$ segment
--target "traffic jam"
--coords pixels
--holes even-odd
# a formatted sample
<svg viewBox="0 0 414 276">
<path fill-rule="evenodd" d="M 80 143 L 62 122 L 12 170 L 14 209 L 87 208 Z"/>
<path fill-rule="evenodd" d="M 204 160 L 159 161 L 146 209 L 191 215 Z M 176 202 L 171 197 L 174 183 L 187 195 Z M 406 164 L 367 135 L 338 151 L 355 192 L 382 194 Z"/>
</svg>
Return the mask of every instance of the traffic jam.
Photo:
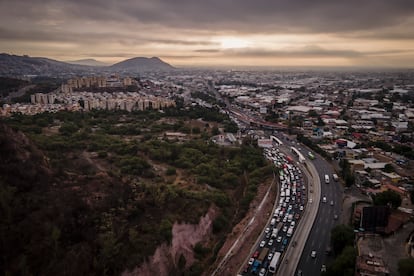
<svg viewBox="0 0 414 276">
<path fill-rule="evenodd" d="M 245 266 L 243 271 L 243 275 L 259 275 L 261 276 L 274 274 L 277 270 L 284 253 L 288 245 L 296 246 L 296 241 L 292 241 L 292 237 L 303 212 L 307 198 L 306 187 L 301 171 L 294 163 L 292 157 L 280 152 L 278 148 L 269 148 L 264 150 L 265 157 L 273 162 L 277 169 L 279 167 L 279 181 L 280 187 L 278 203 L 273 211 L 273 215 L 261 236 L 260 241 L 256 249 Z"/>
</svg>

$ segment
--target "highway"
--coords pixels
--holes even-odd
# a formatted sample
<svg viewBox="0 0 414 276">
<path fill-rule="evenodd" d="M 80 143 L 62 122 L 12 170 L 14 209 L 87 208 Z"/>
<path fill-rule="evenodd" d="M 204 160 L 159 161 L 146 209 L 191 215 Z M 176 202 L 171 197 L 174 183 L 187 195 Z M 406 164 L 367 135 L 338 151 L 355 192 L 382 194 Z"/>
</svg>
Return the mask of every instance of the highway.
<svg viewBox="0 0 414 276">
<path fill-rule="evenodd" d="M 295 161 L 290 161 L 297 164 L 296 171 L 291 171 L 291 169 L 283 169 L 289 179 L 289 172 L 291 172 L 291 177 L 298 176 L 291 179 L 297 179 L 296 192 L 299 192 L 298 197 L 292 196 L 293 203 L 283 203 L 283 206 L 292 208 L 291 212 L 297 215 L 303 219 L 293 219 L 296 223 L 296 228 L 301 230 L 294 232 L 291 238 L 286 232 L 290 222 L 285 223 L 278 220 L 282 218 L 275 215 L 272 217 L 277 218 L 275 225 L 267 225 L 268 229 L 259 236 L 246 262 L 252 255 L 255 261 L 260 252 L 268 248 L 270 252 L 279 252 L 282 254 L 281 259 L 278 264 L 278 270 L 274 275 L 293 275 L 300 258 L 301 254 L 306 242 L 308 235 L 312 228 L 313 222 L 317 215 L 319 205 L 309 202 L 306 198 L 311 198 L 318 203 L 321 195 L 320 191 L 321 183 L 318 173 L 310 160 L 306 160 L 306 164 L 297 163 L 296 157 L 292 154 L 290 144 L 278 148 L 287 156 L 294 157 Z M 275 227 L 279 229 L 278 234 L 278 239 L 272 240 L 274 244 L 268 244 L 270 236 L 266 231 L 271 231 Z M 246 275 L 250 275 L 255 274 L 251 265 L 243 265 L 239 274 Z M 256 274 L 261 266 L 267 269 L 273 254 L 269 254 L 269 260 L 264 260 L 259 258 L 262 265 L 256 270 Z M 278 209 L 279 211 L 282 207 L 282 203 L 278 203 Z M 265 275 L 273 275 L 270 271 L 266 271 Z M 280 202 L 284 202 L 284 191 Z M 263 240 L 264 246 L 258 246 Z M 299 210 L 300 205 L 306 208 Z M 275 206 L 277 202 L 279 202 L 279 198 L 276 198 Z M 288 164 L 285 159 L 283 163 Z M 287 227 L 282 231 L 283 226 Z M 258 254 L 251 254 L 256 251 Z M 276 160 L 281 160 L 278 156 Z M 302 173 L 300 176 L 299 169 Z"/>
<path fill-rule="evenodd" d="M 343 193 L 343 189 L 340 183 L 333 180 L 332 175 L 334 172 L 331 165 L 320 156 L 312 151 L 312 153 L 316 156 L 316 160 L 305 160 L 309 165 L 308 167 L 314 176 L 313 180 L 319 179 L 321 185 L 310 186 L 309 189 L 315 189 L 313 193 L 309 192 L 308 209 L 317 211 L 313 226 L 311 221 L 306 220 L 299 224 L 304 232 L 302 235 L 296 234 L 291 238 L 299 245 L 292 248 L 289 238 L 285 246 L 276 243 L 276 246 L 268 246 L 265 233 L 261 234 L 258 240 L 262 240 L 266 241 L 265 249 L 267 247 L 273 251 L 283 252 L 288 249 L 282 256 L 281 266 L 276 275 L 281 275 L 286 273 L 298 275 L 320 275 L 322 266 L 326 264 L 329 256 L 326 254 L 326 250 L 330 244 L 330 232 L 339 223 L 341 214 Z M 292 146 L 297 148 L 303 155 L 307 156 L 307 152 L 311 150 L 284 135 L 278 134 L 279 138 L 283 136 L 284 148 L 288 149 Z M 246 118 L 234 111 L 240 121 L 246 121 Z M 245 268 L 243 275 L 250 275 L 250 267 Z M 328 175 L 330 179 L 329 184 L 325 183 L 325 175 Z M 308 227 L 312 227 L 305 243 Z M 312 251 L 316 251 L 316 256 L 311 256 Z M 288 238 L 282 233 L 281 238 L 283 239 Z M 256 243 L 255 248 L 260 249 Z M 294 267 L 297 263 L 296 272 Z M 272 275 L 267 272 L 266 275 Z M 335 219 L 335 215 L 339 218 Z M 299 252 L 303 248 L 302 253 Z"/>
<path fill-rule="evenodd" d="M 326 263 L 328 257 L 325 252 L 330 243 L 330 232 L 332 228 L 339 224 L 339 219 L 335 220 L 334 215 L 341 216 L 343 190 L 341 184 L 333 180 L 332 177 L 333 170 L 330 164 L 320 156 L 315 154 L 316 159 L 312 161 L 318 173 L 321 180 L 321 200 L 319 203 L 319 209 L 310 234 L 306 243 L 297 267 L 296 275 L 300 275 L 300 270 L 303 275 L 319 275 L 321 272 L 322 265 Z M 324 180 L 325 173 L 330 176 L 330 183 L 326 184 Z M 316 257 L 312 259 L 311 254 L 312 251 L 316 251 Z M 321 202 L 323 197 L 326 197 L 326 203 Z M 333 206 L 331 205 L 331 201 L 333 201 Z"/>
</svg>

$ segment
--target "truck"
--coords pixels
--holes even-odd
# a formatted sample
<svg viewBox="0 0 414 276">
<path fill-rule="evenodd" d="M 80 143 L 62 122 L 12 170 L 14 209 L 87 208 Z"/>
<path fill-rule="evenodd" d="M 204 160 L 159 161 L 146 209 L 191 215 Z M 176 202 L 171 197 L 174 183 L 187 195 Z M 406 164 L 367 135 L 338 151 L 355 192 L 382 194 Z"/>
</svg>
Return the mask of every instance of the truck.
<svg viewBox="0 0 414 276">
<path fill-rule="evenodd" d="M 271 237 L 274 238 L 276 238 L 278 233 L 278 229 L 277 228 L 273 228 Z"/>
<path fill-rule="evenodd" d="M 288 230 L 286 235 L 287 237 L 291 237 L 293 233 L 294 227 L 292 226 L 290 226 Z"/>
<path fill-rule="evenodd" d="M 279 252 L 275 252 L 273 257 L 270 263 L 269 268 L 269 272 L 274 273 L 276 272 L 277 267 L 279 260 L 281 256 L 281 253 Z"/>
<path fill-rule="evenodd" d="M 261 252 L 260 253 L 259 258 L 258 256 L 257 261 L 259 261 L 261 264 L 265 259 L 265 257 L 266 259 L 269 252 L 269 248 L 263 248 Z"/>
<path fill-rule="evenodd" d="M 290 188 L 289 188 L 285 190 L 285 195 L 286 197 L 290 197 Z"/>
</svg>

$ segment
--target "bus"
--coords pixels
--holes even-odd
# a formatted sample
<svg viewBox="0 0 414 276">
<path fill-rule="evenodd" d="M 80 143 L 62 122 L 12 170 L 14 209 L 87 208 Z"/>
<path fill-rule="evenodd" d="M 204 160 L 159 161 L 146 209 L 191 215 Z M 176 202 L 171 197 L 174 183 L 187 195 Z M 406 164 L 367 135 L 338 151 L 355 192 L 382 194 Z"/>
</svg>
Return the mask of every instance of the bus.
<svg viewBox="0 0 414 276">
<path fill-rule="evenodd" d="M 312 152 L 308 152 L 308 157 L 312 160 L 316 159 L 315 158 L 314 154 Z"/>
<path fill-rule="evenodd" d="M 274 136 L 270 136 L 271 140 L 272 140 L 277 143 L 278 146 L 283 145 L 283 142 L 281 140 Z"/>
<path fill-rule="evenodd" d="M 299 150 L 294 147 L 291 147 L 291 151 L 298 157 L 300 163 L 304 163 L 305 161 L 305 157 L 301 154 Z"/>
<path fill-rule="evenodd" d="M 279 260 L 281 256 L 281 253 L 279 252 L 275 252 L 275 253 L 270 263 L 269 268 L 269 272 L 274 273 L 276 272 L 277 267 Z"/>
</svg>

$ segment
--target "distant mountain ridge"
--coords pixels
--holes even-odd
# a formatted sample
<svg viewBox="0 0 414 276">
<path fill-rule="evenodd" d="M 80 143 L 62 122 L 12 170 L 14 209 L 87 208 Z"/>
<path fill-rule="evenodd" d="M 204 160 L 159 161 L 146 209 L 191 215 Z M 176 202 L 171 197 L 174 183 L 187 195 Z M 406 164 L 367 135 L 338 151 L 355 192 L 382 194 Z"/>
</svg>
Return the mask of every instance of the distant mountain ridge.
<svg viewBox="0 0 414 276">
<path fill-rule="evenodd" d="M 92 59 L 82 60 L 84 64 L 64 62 L 42 57 L 30 57 L 26 55 L 22 56 L 0 53 L 0 76 L 27 75 L 47 75 L 70 74 L 100 73 L 107 72 L 128 72 L 151 71 L 163 71 L 175 69 L 174 67 L 167 63 L 156 57 L 149 58 L 141 57 L 132 58 L 109 66 L 96 65 L 92 66 L 85 63 L 99 62 Z"/>
<path fill-rule="evenodd" d="M 115 64 L 109 67 L 112 69 L 128 71 L 134 71 L 155 70 L 170 70 L 174 69 L 174 67 L 158 58 L 158 57 L 147 58 L 143 57 L 137 57 L 129 59 L 128 59 Z"/>
<path fill-rule="evenodd" d="M 70 72 L 75 72 L 73 73 L 91 71 L 92 68 L 87 66 L 71 64 L 42 57 L 30 57 L 26 55 L 23 56 L 13 55 L 2 53 L 0 56 L 0 75 L 45 75 L 58 74 Z"/>
<path fill-rule="evenodd" d="M 96 59 L 80 59 L 82 60 L 66 61 L 66 63 L 81 65 L 94 66 L 109 66 L 110 64 L 95 60 Z"/>
</svg>

